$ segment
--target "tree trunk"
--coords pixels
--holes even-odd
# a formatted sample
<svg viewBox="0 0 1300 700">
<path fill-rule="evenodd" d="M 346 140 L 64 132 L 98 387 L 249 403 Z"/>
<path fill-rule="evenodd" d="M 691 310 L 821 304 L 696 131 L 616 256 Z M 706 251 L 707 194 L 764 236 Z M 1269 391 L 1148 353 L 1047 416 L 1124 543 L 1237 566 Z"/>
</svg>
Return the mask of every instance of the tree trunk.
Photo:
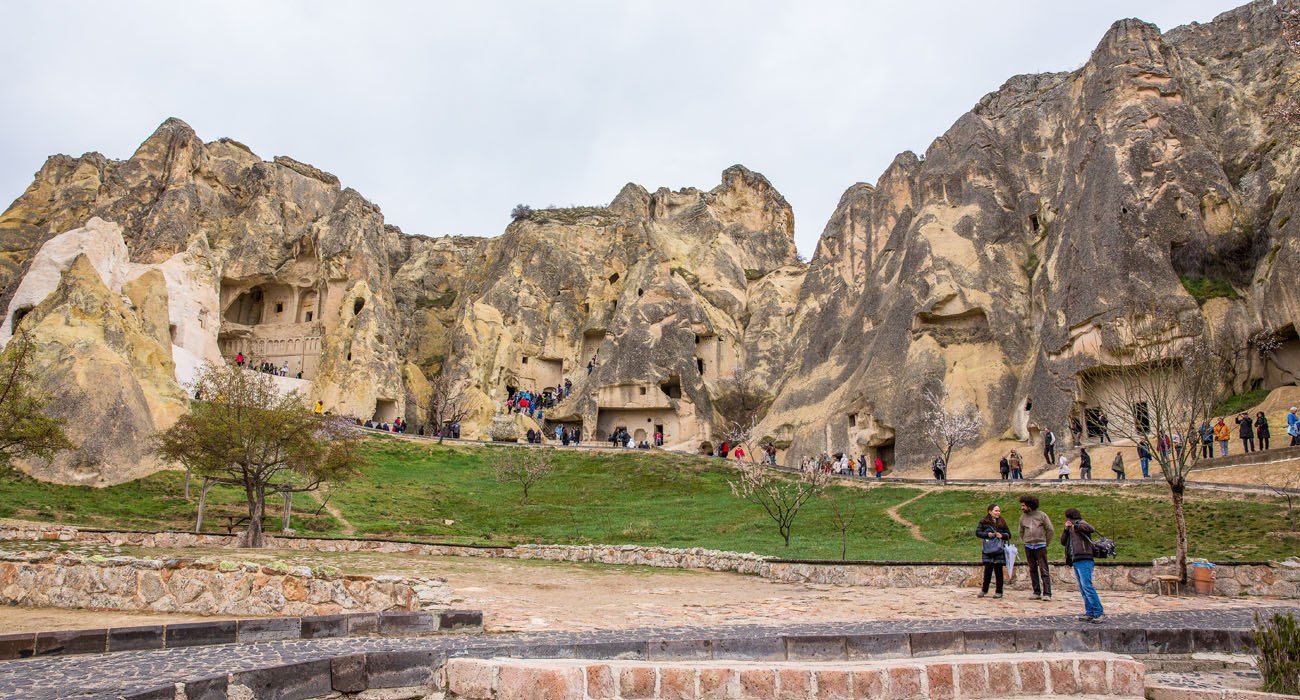
<svg viewBox="0 0 1300 700">
<path fill-rule="evenodd" d="M 210 484 L 209 479 L 205 477 L 201 489 L 197 512 L 195 530 L 196 534 L 201 533 L 204 510 L 206 502 L 206 497 Z"/>
<path fill-rule="evenodd" d="M 191 469 L 187 466 L 185 470 L 184 493 L 184 497 L 186 501 L 190 500 Z"/>
<path fill-rule="evenodd" d="M 847 528 L 843 528 L 841 531 L 841 561 L 845 561 L 847 557 Z"/>
<path fill-rule="evenodd" d="M 283 494 L 284 500 L 282 518 L 282 532 L 289 533 L 291 520 L 292 496 L 292 492 L 286 490 Z"/>
<path fill-rule="evenodd" d="M 791 537 L 790 527 L 786 525 L 779 526 L 779 531 L 782 537 L 784 542 L 784 546 L 788 547 L 790 542 L 790 535 Z"/>
<path fill-rule="evenodd" d="M 1175 518 L 1177 537 L 1176 565 L 1181 584 L 1186 585 L 1188 580 L 1187 571 L 1188 540 L 1184 506 L 1184 485 L 1170 483 Z"/>
<path fill-rule="evenodd" d="M 263 489 L 250 487 L 246 489 L 248 501 L 250 520 L 245 534 L 243 546 L 249 548 L 261 548 L 265 545 L 262 523 L 262 519 L 265 507 L 265 493 Z"/>
</svg>

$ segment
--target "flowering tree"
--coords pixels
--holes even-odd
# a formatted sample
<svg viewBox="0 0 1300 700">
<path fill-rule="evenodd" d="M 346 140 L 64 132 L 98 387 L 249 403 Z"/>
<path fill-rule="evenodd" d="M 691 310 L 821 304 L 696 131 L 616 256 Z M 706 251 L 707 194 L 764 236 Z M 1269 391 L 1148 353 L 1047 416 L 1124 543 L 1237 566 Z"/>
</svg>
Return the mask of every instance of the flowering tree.
<svg viewBox="0 0 1300 700">
<path fill-rule="evenodd" d="M 801 471 L 797 476 L 789 477 L 763 465 L 751 462 L 738 462 L 738 477 L 728 482 L 733 495 L 761 507 L 777 526 L 785 546 L 789 546 L 793 523 L 801 509 L 808 501 L 822 493 L 830 482 L 830 474 L 819 469 Z"/>
<path fill-rule="evenodd" d="M 942 386 L 937 390 L 926 389 L 921 396 L 925 406 L 923 434 L 937 450 L 945 465 L 949 463 L 951 452 L 956 448 L 975 444 L 981 436 L 983 420 L 974 406 L 951 398 L 946 387 Z"/>
<path fill-rule="evenodd" d="M 1198 427 L 1209 421 L 1215 408 L 1227 394 L 1222 361 L 1203 329 L 1190 334 L 1170 315 L 1148 311 L 1131 313 L 1108 324 L 1107 361 L 1081 374 L 1078 381 L 1082 397 L 1108 414 L 1123 418 L 1109 422 L 1110 431 L 1137 444 L 1153 436 L 1181 436 L 1167 452 L 1151 450 L 1169 487 L 1174 514 L 1177 569 L 1184 584 L 1187 579 L 1188 534 L 1184 506 L 1187 476 L 1196 468 L 1199 456 Z"/>
</svg>

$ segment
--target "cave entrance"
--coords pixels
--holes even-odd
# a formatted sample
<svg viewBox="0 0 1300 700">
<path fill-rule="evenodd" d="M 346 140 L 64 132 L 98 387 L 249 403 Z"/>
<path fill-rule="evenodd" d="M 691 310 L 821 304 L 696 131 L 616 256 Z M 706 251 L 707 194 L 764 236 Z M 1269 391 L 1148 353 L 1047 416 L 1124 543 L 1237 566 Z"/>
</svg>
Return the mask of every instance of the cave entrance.
<svg viewBox="0 0 1300 700">
<path fill-rule="evenodd" d="M 382 399 L 376 399 L 375 412 L 373 418 L 374 421 L 391 423 L 397 416 L 396 400 Z"/>
<path fill-rule="evenodd" d="M 241 293 L 227 308 L 224 317 L 227 321 L 244 325 L 256 325 L 262 322 L 264 301 L 264 291 L 261 286 L 255 286 Z"/>
<path fill-rule="evenodd" d="M 20 322 L 33 310 L 34 306 L 23 306 L 13 311 L 11 328 L 15 330 Z"/>
<path fill-rule="evenodd" d="M 680 378 L 676 375 L 671 375 L 666 382 L 660 383 L 660 389 L 667 397 L 679 400 L 682 396 Z"/>
</svg>

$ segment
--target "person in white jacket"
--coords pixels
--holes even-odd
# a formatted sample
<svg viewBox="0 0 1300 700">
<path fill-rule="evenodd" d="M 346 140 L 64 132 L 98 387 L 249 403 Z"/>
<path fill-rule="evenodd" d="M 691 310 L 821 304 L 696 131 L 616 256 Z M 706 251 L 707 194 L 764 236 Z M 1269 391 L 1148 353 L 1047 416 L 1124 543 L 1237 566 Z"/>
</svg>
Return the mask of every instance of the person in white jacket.
<svg viewBox="0 0 1300 700">
<path fill-rule="evenodd" d="M 1058 461 L 1058 480 L 1069 480 L 1070 468 L 1068 458 L 1064 454 L 1059 456 Z"/>
</svg>

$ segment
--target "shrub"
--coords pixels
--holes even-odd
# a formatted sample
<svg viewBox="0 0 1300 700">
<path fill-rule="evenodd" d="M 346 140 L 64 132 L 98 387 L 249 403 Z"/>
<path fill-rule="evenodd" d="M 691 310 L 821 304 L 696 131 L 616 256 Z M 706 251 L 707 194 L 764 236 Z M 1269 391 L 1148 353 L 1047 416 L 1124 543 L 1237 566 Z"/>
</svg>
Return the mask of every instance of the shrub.
<svg viewBox="0 0 1300 700">
<path fill-rule="evenodd" d="M 1265 692 L 1300 695 L 1300 625 L 1292 614 L 1274 614 L 1270 620 L 1262 621 L 1256 615 L 1256 627 L 1253 633 L 1256 650 L 1256 665 L 1263 678 Z"/>
<path fill-rule="evenodd" d="M 513 220 L 516 220 L 529 217 L 533 213 L 533 209 L 529 205 L 523 204 L 518 204 L 511 210 L 511 216 Z"/>
<path fill-rule="evenodd" d="M 1237 299 L 1238 294 L 1229 282 L 1223 279 L 1188 275 L 1181 275 L 1180 280 L 1187 291 L 1197 302 L 1202 304 L 1210 299 L 1218 298 Z"/>
<path fill-rule="evenodd" d="M 1028 279 L 1032 280 L 1035 276 L 1036 270 L 1039 264 L 1039 259 L 1036 253 L 1031 252 L 1022 264 L 1022 268 Z"/>
</svg>

